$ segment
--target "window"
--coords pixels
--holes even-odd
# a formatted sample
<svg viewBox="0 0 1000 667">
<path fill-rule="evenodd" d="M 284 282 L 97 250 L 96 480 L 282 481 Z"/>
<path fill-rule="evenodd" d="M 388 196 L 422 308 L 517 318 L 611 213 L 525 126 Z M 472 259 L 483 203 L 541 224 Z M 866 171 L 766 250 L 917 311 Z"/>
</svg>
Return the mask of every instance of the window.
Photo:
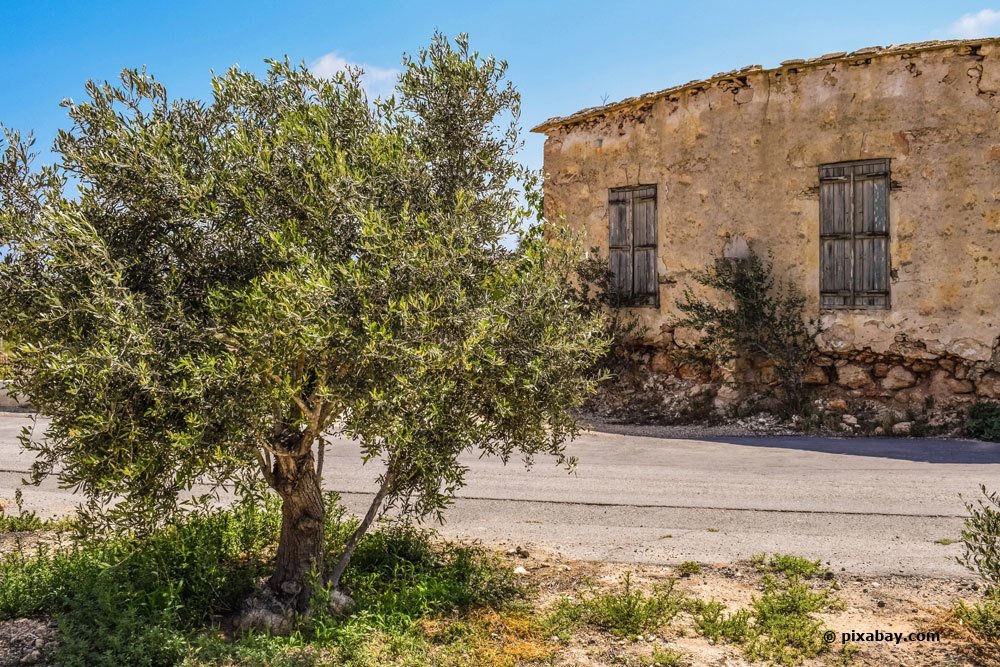
<svg viewBox="0 0 1000 667">
<path fill-rule="evenodd" d="M 620 305 L 658 305 L 658 285 L 656 265 L 657 244 L 656 185 L 648 185 L 632 188 L 613 188 L 609 194 L 609 246 L 610 264 L 616 296 Z"/>
<path fill-rule="evenodd" d="M 889 159 L 879 159 L 820 166 L 820 291 L 821 307 L 827 309 L 884 309 L 890 306 L 889 281 L 889 233 L 888 196 L 890 185 Z"/>
</svg>

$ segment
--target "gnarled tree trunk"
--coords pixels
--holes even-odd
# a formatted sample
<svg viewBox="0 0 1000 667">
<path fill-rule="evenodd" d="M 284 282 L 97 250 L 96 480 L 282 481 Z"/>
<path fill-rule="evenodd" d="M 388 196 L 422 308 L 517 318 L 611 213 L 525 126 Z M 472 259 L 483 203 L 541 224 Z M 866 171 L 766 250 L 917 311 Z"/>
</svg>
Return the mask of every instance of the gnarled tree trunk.
<svg viewBox="0 0 1000 667">
<path fill-rule="evenodd" d="M 269 582 L 271 589 L 301 613 L 307 610 L 316 584 L 322 584 L 325 573 L 323 560 L 325 510 L 319 481 L 312 452 L 308 451 L 305 455 L 297 457 L 278 456 L 274 463 L 272 485 L 282 499 L 282 521 L 274 572 Z"/>
</svg>

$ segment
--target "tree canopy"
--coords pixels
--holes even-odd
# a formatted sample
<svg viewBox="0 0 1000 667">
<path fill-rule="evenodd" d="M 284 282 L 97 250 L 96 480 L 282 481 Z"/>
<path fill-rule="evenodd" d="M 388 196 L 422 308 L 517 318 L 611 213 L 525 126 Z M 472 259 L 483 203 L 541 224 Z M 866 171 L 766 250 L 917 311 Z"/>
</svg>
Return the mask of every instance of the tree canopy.
<svg viewBox="0 0 1000 667">
<path fill-rule="evenodd" d="M 328 572 L 322 560 L 322 467 L 327 436 L 336 433 L 359 441 L 365 458 L 385 463 L 372 507 L 356 538 L 385 503 L 422 515 L 441 513 L 465 476 L 457 455 L 472 449 L 505 459 L 550 454 L 565 464 L 564 445 L 576 432 L 572 412 L 594 388 L 587 371 L 606 345 L 595 317 L 578 309 L 565 280 L 573 261 L 572 251 L 538 216 L 537 178 L 519 164 L 519 95 L 506 79 L 506 64 L 471 51 L 464 35 L 453 42 L 437 34 L 427 49 L 405 59 L 394 97 L 369 100 L 354 69 L 325 80 L 286 60 L 271 61 L 263 78 L 236 68 L 214 78 L 211 100 L 175 99 L 145 70 L 125 70 L 118 84 L 90 82 L 85 102 L 65 102 L 72 125 L 56 137 L 56 166 L 34 169 L 29 140 L 7 129 L 0 164 L 0 244 L 8 249 L 0 266 L 0 327 L 9 342 L 15 385 L 51 422 L 43 438 L 24 442 L 35 453 L 34 480 L 53 474 L 86 495 L 84 517 L 136 531 L 168 519 L 196 482 L 250 484 L 262 479 L 280 494 L 285 510 L 272 586 L 301 608 L 309 593 L 309 573 Z M 335 586 L 353 548 L 351 543 L 330 576 Z"/>
</svg>

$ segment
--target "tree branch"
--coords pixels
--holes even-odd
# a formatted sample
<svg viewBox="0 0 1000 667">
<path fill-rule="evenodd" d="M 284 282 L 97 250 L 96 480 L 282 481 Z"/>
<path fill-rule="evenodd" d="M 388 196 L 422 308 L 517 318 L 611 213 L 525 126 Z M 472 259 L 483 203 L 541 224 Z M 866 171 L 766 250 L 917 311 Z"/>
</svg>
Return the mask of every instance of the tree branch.
<svg viewBox="0 0 1000 667">
<path fill-rule="evenodd" d="M 260 449 L 254 448 L 254 451 L 263 476 L 268 485 L 274 488 L 275 482 L 273 472 L 269 463 L 262 454 Z M 269 450 L 264 449 L 265 453 Z"/>
<path fill-rule="evenodd" d="M 360 540 L 367 531 L 376 517 L 385 497 L 391 489 L 395 481 L 395 475 L 391 463 L 365 516 L 345 545 L 344 550 L 332 572 L 328 581 L 333 589 L 339 589 L 341 579 Z"/>
</svg>

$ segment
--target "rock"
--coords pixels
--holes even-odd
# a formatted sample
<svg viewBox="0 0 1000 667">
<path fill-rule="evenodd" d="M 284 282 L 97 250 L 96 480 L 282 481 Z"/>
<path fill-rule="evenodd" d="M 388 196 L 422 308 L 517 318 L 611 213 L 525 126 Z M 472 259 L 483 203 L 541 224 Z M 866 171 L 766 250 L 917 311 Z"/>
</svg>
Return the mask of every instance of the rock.
<svg viewBox="0 0 1000 667">
<path fill-rule="evenodd" d="M 513 569 L 513 573 L 516 575 L 523 576 L 529 574 L 528 570 L 522 566 L 518 566 Z"/>
<path fill-rule="evenodd" d="M 968 360 L 975 361 L 987 361 L 991 358 L 992 349 L 990 345 L 970 338 L 964 338 L 952 342 L 947 348 L 950 353 Z"/>
<path fill-rule="evenodd" d="M 885 429 L 881 426 L 879 426 L 874 429 L 874 435 L 884 435 L 885 433 Z"/>
<path fill-rule="evenodd" d="M 345 616 L 353 612 L 357 605 L 351 596 L 338 589 L 333 589 L 330 594 L 330 608 L 333 614 L 337 616 Z"/>
<path fill-rule="evenodd" d="M 976 384 L 976 390 L 978 395 L 985 398 L 995 399 L 1000 400 L 1000 373 L 992 372 L 988 372 L 982 376 Z"/>
<path fill-rule="evenodd" d="M 290 613 L 279 613 L 263 606 L 254 605 L 244 610 L 241 614 L 236 624 L 237 629 L 244 632 L 251 631 L 262 633 L 269 633 L 276 636 L 281 636 L 290 634 L 293 628 L 293 622 Z"/>
<path fill-rule="evenodd" d="M 892 430 L 893 434 L 898 435 L 909 435 L 912 430 L 912 422 L 901 422 L 893 425 Z"/>
<path fill-rule="evenodd" d="M 883 363 L 875 363 L 872 370 L 873 375 L 878 378 L 883 378 L 887 376 L 890 371 L 890 365 Z"/>
<path fill-rule="evenodd" d="M 685 380 L 697 380 L 702 378 L 704 374 L 703 370 L 699 367 L 693 364 L 682 364 L 678 369 L 678 375 Z"/>
<path fill-rule="evenodd" d="M 894 353 L 907 359 L 919 360 L 935 360 L 940 356 L 927 350 L 926 344 L 922 342 L 903 339 L 895 341 L 889 348 L 890 352 Z"/>
<path fill-rule="evenodd" d="M 20 663 L 25 664 L 33 664 L 38 663 L 41 659 L 41 653 L 38 649 L 34 649 L 20 659 Z"/>
<path fill-rule="evenodd" d="M 825 370 L 821 367 L 816 365 L 810 365 L 804 371 L 802 379 L 803 384 L 808 385 L 825 385 L 830 382 Z"/>
<path fill-rule="evenodd" d="M 853 328 L 838 323 L 827 328 L 816 336 L 816 342 L 819 349 L 823 351 L 844 351 L 852 348 L 855 338 L 855 333 Z"/>
<path fill-rule="evenodd" d="M 867 370 L 858 364 L 848 363 L 837 369 L 837 383 L 844 387 L 852 389 L 860 389 L 868 386 L 872 384 L 872 380 Z"/>
<path fill-rule="evenodd" d="M 848 406 L 845 400 L 837 398 L 829 400 L 826 404 L 826 409 L 830 411 L 843 413 L 847 411 Z"/>
<path fill-rule="evenodd" d="M 724 412 L 736 405 L 743 399 L 744 395 L 743 391 L 734 386 L 727 384 L 722 384 L 717 391 L 713 403 L 714 407 L 718 410 Z"/>
<path fill-rule="evenodd" d="M 859 424 L 857 417 L 853 415 L 849 414 L 844 414 L 842 417 L 842 422 L 848 426 L 855 427 Z"/>
<path fill-rule="evenodd" d="M 767 365 L 760 368 L 758 372 L 758 378 L 761 383 L 767 385 L 774 385 L 779 383 L 780 381 L 776 367 L 772 365 Z"/>
<path fill-rule="evenodd" d="M 941 401 L 947 400 L 957 394 L 963 394 L 972 393 L 976 390 L 973 382 L 967 379 L 961 380 L 952 377 L 951 374 L 944 370 L 939 370 L 932 373 L 929 389 L 930 393 L 936 400 Z"/>
<path fill-rule="evenodd" d="M 896 390 L 911 387 L 916 384 L 916 376 L 904 367 L 899 365 L 895 365 L 889 370 L 882 381 L 882 387 L 888 390 Z"/>
<path fill-rule="evenodd" d="M 687 327 L 676 327 L 673 333 L 673 342 L 680 347 L 692 347 L 702 340 L 705 334 L 699 330 Z"/>
<path fill-rule="evenodd" d="M 674 374 L 677 369 L 676 365 L 667 352 L 662 350 L 656 352 L 652 357 L 650 363 L 650 368 L 652 372 L 668 375 Z"/>
</svg>

